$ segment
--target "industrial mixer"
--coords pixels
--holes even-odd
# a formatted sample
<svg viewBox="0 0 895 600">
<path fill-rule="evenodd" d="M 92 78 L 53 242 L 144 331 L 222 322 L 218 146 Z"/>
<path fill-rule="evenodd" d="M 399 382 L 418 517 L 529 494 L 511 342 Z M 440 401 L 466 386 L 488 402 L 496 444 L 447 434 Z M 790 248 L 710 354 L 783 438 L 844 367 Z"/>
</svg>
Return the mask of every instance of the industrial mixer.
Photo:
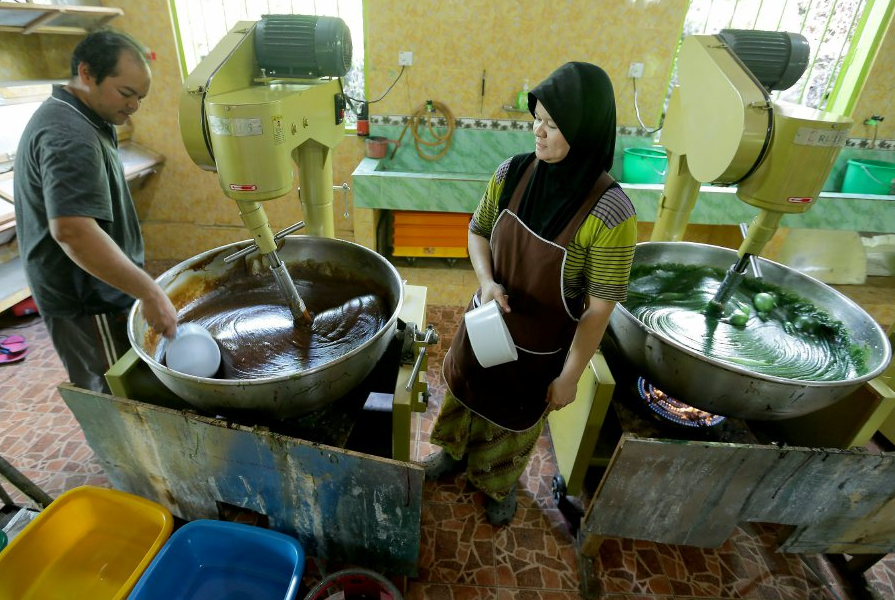
<svg viewBox="0 0 895 600">
<path fill-rule="evenodd" d="M 729 310 L 727 303 L 746 278 L 758 278 L 800 296 L 844 325 L 867 359 L 864 371 L 837 381 L 798 380 L 757 373 L 746 360 L 731 364 L 685 344 L 667 332 L 640 321 L 622 304 L 613 312 L 602 352 L 595 355 L 579 384 L 577 402 L 548 416 L 560 471 L 554 479 L 555 496 L 562 506 L 566 494 L 579 494 L 589 467 L 605 468 L 581 525 L 582 552 L 595 552 L 603 535 L 709 547 L 721 545 L 740 522 L 761 521 L 793 526 L 792 535 L 781 544 L 783 551 L 873 553 L 895 550 L 895 532 L 883 516 L 895 502 L 895 455 L 848 451 L 850 447 L 864 444 L 872 433 L 865 424 L 879 423 L 895 404 L 895 394 L 880 378 L 891 360 L 891 346 L 880 326 L 856 304 L 821 282 L 759 256 L 777 228 L 782 214 L 804 212 L 813 205 L 850 128 L 850 118 L 771 100 L 771 90 L 788 88 L 799 79 L 807 63 L 807 43 L 797 34 L 727 30 L 715 35 L 685 37 L 678 60 L 679 86 L 673 89 L 661 139 L 669 155 L 669 169 L 650 242 L 638 244 L 633 267 L 676 265 L 688 268 L 716 268 L 720 274 L 703 309 L 692 321 L 711 347 L 711 320 Z M 683 242 L 684 232 L 701 184 L 736 185 L 736 197 L 759 210 L 738 250 Z M 662 418 L 645 408 L 655 390 L 705 414 L 691 422 Z"/>
<path fill-rule="evenodd" d="M 809 302 L 815 299 L 853 332 L 856 344 L 865 346 L 871 363 L 861 376 L 838 382 L 779 382 L 714 360 L 699 352 L 690 353 L 685 367 L 674 376 L 660 355 L 680 347 L 677 341 L 640 324 L 639 331 L 649 339 L 650 359 L 643 350 L 645 339 L 632 329 L 630 314 L 623 306 L 613 314 L 609 329 L 624 356 L 645 370 L 644 376 L 655 379 L 697 407 L 712 411 L 722 406 L 726 415 L 752 419 L 782 419 L 806 414 L 827 406 L 883 372 L 891 358 L 891 349 L 883 331 L 863 310 L 827 286 L 776 264 L 761 270 L 760 253 L 776 231 L 783 214 L 806 212 L 815 202 L 852 124 L 850 118 L 770 99 L 771 90 L 786 89 L 799 80 L 808 63 L 808 44 L 802 35 L 777 32 L 725 30 L 716 36 L 689 36 L 683 40 L 678 63 L 680 85 L 674 89 L 662 135 L 669 157 L 668 175 L 650 242 L 681 241 L 701 183 L 736 185 L 736 197 L 759 209 L 707 310 L 720 313 L 752 265 L 752 277 L 794 290 Z M 669 257 L 647 246 L 638 249 L 635 263 L 679 262 L 717 266 L 719 251 L 697 248 L 668 250 Z M 690 366 L 697 369 L 709 363 L 713 383 L 710 391 L 690 377 Z M 747 387 L 762 400 L 718 401 L 718 395 L 734 397 Z M 740 377 L 752 380 L 748 386 L 739 385 Z M 691 257 L 682 261 L 671 254 Z"/>
<path fill-rule="evenodd" d="M 278 345 L 297 357 L 287 367 L 267 366 L 261 375 L 196 377 L 166 367 L 157 336 L 145 324 L 139 301 L 131 311 L 128 327 L 132 350 L 106 374 L 114 397 L 65 386 L 59 388 L 114 486 L 156 500 L 184 519 L 217 518 L 228 511 L 249 512 L 275 529 L 297 536 L 309 555 L 361 564 L 393 573 L 414 574 L 418 553 L 423 470 L 409 462 L 411 436 L 427 401 L 426 347 L 438 340 L 434 330 L 425 326 L 425 288 L 405 285 L 392 265 L 370 249 L 333 237 L 332 152 L 344 136 L 344 101 L 340 80 L 351 64 L 349 30 L 339 18 L 297 15 L 265 15 L 259 22 L 239 22 L 184 80 L 180 109 L 181 134 L 190 157 L 201 168 L 217 172 L 222 190 L 234 203 L 253 240 L 213 248 L 178 264 L 158 278 L 183 318 L 209 297 L 239 308 L 238 319 L 224 324 L 232 336 L 230 347 L 219 338 L 225 363 L 248 356 L 263 367 L 270 347 Z M 304 222 L 273 233 L 262 204 L 293 191 L 296 165 Z M 341 350 L 320 352 L 325 345 Z M 288 235 L 304 227 L 304 235 Z"/>
</svg>

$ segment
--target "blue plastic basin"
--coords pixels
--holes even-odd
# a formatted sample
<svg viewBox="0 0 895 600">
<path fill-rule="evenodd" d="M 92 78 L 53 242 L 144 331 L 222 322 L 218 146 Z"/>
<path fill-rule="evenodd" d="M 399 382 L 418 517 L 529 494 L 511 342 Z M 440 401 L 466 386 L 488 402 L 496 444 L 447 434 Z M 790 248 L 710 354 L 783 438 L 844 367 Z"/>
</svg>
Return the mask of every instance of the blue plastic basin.
<svg viewBox="0 0 895 600">
<path fill-rule="evenodd" d="M 208 520 L 197 520 L 187 524 L 175 532 L 163 547 L 135 586 L 128 600 L 291 600 L 295 598 L 302 576 L 304 564 L 304 552 L 298 541 L 284 534 L 257 527 L 237 523 Z"/>
</svg>

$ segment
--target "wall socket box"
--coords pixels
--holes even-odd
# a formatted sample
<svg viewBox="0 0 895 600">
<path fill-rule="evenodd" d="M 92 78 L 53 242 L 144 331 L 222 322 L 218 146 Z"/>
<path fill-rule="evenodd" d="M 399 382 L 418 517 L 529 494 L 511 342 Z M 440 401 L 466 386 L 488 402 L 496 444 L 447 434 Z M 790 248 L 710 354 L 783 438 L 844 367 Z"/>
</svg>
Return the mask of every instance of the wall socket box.
<svg viewBox="0 0 895 600">
<path fill-rule="evenodd" d="M 398 66 L 412 66 L 413 60 L 413 53 L 410 51 L 400 51 L 398 58 Z"/>
<path fill-rule="evenodd" d="M 628 76 L 630 78 L 640 78 L 643 76 L 644 68 L 644 64 L 639 62 L 634 62 L 629 65 Z"/>
</svg>

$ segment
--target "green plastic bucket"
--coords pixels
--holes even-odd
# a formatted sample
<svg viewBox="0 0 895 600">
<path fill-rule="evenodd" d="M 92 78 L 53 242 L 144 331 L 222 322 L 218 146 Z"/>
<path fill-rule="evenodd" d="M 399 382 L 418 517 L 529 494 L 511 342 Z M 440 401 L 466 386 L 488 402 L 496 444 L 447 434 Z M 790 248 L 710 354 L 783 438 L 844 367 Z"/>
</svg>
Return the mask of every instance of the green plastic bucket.
<svg viewBox="0 0 895 600">
<path fill-rule="evenodd" d="M 849 159 L 847 163 L 846 171 L 844 176 L 842 188 L 842 193 L 850 193 L 884 195 L 891 195 L 895 193 L 895 163 L 864 159 Z"/>
<path fill-rule="evenodd" d="M 643 147 L 639 148 L 628 148 L 624 149 L 622 181 L 628 183 L 641 183 L 660 184 L 664 182 L 667 169 L 667 157 L 663 148 Z"/>
</svg>

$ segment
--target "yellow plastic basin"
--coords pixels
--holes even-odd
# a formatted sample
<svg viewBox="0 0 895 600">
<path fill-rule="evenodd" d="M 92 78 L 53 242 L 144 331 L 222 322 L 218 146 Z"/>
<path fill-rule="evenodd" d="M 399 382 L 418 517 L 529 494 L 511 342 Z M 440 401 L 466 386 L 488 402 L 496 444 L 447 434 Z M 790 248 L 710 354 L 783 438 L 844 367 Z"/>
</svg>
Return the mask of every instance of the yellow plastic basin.
<svg viewBox="0 0 895 600">
<path fill-rule="evenodd" d="M 0 554 L 0 600 L 115 600 L 125 598 L 148 565 L 170 535 L 173 527 L 173 518 L 166 508 L 152 501 L 120 491 L 88 486 L 82 486 L 63 493 L 18 534 Z"/>
</svg>

